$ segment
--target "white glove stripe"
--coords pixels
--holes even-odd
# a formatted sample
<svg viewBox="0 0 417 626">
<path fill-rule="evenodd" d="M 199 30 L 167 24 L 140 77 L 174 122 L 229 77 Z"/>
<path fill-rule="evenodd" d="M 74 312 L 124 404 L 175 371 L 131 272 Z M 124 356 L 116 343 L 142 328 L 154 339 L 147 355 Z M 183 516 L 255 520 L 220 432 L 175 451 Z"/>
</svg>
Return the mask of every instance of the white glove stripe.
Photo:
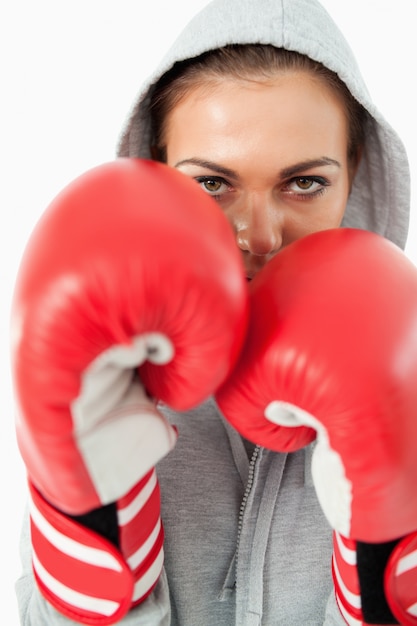
<svg viewBox="0 0 417 626">
<path fill-rule="evenodd" d="M 31 497 L 30 499 L 30 514 L 33 522 L 43 536 L 57 549 L 61 552 L 79 561 L 100 567 L 105 568 L 119 572 L 122 571 L 119 563 L 112 555 L 105 551 L 95 548 L 87 546 L 76 541 L 63 534 L 56 529 L 49 523 L 36 506 Z"/>
<path fill-rule="evenodd" d="M 336 540 L 338 548 L 341 554 L 341 556 L 346 563 L 351 566 L 356 566 L 357 560 L 356 551 L 348 547 L 343 541 L 341 536 L 338 532 L 334 532 L 334 536 Z"/>
<path fill-rule="evenodd" d="M 133 572 L 144 560 L 148 555 L 157 541 L 159 536 L 161 532 L 161 520 L 159 519 L 154 529 L 149 537 L 142 546 L 127 559 L 128 565 Z"/>
<path fill-rule="evenodd" d="M 163 565 L 164 559 L 164 551 L 162 546 L 161 549 L 157 557 L 144 575 L 135 583 L 133 597 L 132 601 L 136 602 L 142 598 L 152 587 L 157 581 L 161 573 Z"/>
<path fill-rule="evenodd" d="M 398 576 L 412 569 L 417 568 L 417 549 L 409 554 L 399 559 L 395 572 L 397 576 Z"/>
<path fill-rule="evenodd" d="M 128 524 L 136 517 L 152 495 L 153 492 L 157 485 L 157 480 L 155 471 L 152 471 L 146 484 L 128 506 L 118 510 L 118 522 L 120 527 Z"/>
<path fill-rule="evenodd" d="M 336 598 L 339 610 L 342 616 L 348 625 L 349 626 L 363 626 L 363 621 L 360 619 L 358 619 L 349 614 L 340 601 L 337 595 Z"/>
<path fill-rule="evenodd" d="M 347 603 L 356 609 L 361 609 L 361 599 L 360 595 L 354 593 L 349 590 L 346 586 L 342 578 L 334 555 L 333 554 L 333 559 L 334 573 L 338 583 L 339 589 L 343 597 Z"/>
<path fill-rule="evenodd" d="M 110 616 L 114 614 L 119 607 L 119 604 L 113 601 L 100 598 L 91 597 L 76 591 L 68 587 L 49 574 L 42 565 L 33 549 L 33 565 L 37 575 L 50 592 L 66 603 L 79 609 L 97 613 L 101 615 Z"/>
</svg>

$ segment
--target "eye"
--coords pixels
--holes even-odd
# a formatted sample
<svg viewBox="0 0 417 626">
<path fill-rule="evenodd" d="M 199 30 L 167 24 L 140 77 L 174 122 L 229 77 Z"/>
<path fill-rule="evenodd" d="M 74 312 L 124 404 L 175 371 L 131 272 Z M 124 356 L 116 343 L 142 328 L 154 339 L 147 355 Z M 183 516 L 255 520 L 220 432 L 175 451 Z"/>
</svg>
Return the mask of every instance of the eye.
<svg viewBox="0 0 417 626">
<path fill-rule="evenodd" d="M 219 177 L 202 176 L 195 179 L 199 184 L 204 191 L 210 195 L 215 198 L 220 195 L 229 191 L 230 191 L 230 187 L 227 182 L 223 179 Z"/>
<path fill-rule="evenodd" d="M 322 177 L 314 176 L 304 176 L 293 178 L 287 182 L 284 188 L 284 192 L 294 195 L 307 198 L 314 197 L 324 192 L 326 187 L 330 184 L 328 180 Z"/>
<path fill-rule="evenodd" d="M 295 181 L 294 181 L 299 189 L 305 191 L 311 190 L 311 189 L 317 182 L 309 178 L 300 178 Z"/>
</svg>

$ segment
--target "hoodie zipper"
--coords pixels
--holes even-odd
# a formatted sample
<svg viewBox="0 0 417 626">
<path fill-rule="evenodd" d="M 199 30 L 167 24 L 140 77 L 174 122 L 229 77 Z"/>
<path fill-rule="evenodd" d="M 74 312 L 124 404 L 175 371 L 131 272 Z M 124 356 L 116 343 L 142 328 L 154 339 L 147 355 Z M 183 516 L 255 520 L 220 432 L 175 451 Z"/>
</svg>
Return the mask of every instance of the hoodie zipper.
<svg viewBox="0 0 417 626">
<path fill-rule="evenodd" d="M 235 589 L 237 585 L 238 562 L 239 556 L 239 550 L 244 517 L 247 505 L 247 502 L 253 486 L 255 469 L 256 464 L 261 447 L 257 444 L 253 451 L 249 465 L 248 477 L 245 490 L 240 507 L 238 522 L 238 530 L 236 546 L 235 573 Z"/>
</svg>

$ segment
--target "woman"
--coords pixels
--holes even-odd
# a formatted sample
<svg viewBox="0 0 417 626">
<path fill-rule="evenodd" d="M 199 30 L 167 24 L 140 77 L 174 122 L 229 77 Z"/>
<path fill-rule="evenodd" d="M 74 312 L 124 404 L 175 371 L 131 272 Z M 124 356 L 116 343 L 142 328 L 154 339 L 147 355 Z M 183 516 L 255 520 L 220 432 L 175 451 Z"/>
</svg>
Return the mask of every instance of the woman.
<svg viewBox="0 0 417 626">
<path fill-rule="evenodd" d="M 377 232 L 403 248 L 406 239 L 409 203 L 408 162 L 401 142 L 373 105 L 347 44 L 323 8 L 314 0 L 214 0 L 192 21 L 143 88 L 122 135 L 118 156 L 154 158 L 182 171 L 215 198 L 233 226 L 249 280 L 282 248 L 310 232 L 345 225 Z M 327 626 L 345 623 L 335 599 L 331 575 L 332 533 L 319 507 L 310 475 L 311 447 L 289 455 L 273 453 L 242 439 L 220 414 L 212 399 L 188 414 L 165 413 L 180 432 L 176 447 L 158 465 L 165 533 L 165 568 L 153 593 L 121 620 L 128 626 L 167 624 L 182 626 L 233 625 Z M 74 623 L 54 610 L 37 591 L 31 575 L 29 541 L 23 541 L 25 570 L 17 586 L 23 623 L 33 625 Z"/>
</svg>

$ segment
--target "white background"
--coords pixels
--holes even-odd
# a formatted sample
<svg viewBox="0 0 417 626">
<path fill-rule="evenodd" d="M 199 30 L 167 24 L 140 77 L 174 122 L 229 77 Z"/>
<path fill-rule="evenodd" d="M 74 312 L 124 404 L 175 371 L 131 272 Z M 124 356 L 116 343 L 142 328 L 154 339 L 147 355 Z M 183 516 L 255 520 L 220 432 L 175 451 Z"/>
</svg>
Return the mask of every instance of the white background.
<svg viewBox="0 0 417 626">
<path fill-rule="evenodd" d="M 2 500 L 0 518 L 0 610 L 10 626 L 19 624 L 13 586 L 19 570 L 17 544 L 26 493 L 24 471 L 14 440 L 13 407 L 9 371 L 9 308 L 14 279 L 24 245 L 39 215 L 62 187 L 87 169 L 113 158 L 120 130 L 139 86 L 192 15 L 207 4 L 207 0 L 36 0 L 15 0 L 2 3 L 0 11 L 0 108 L 0 221 L 0 273 L 0 459 Z M 373 97 L 386 117 L 402 137 L 410 157 L 412 180 L 416 179 L 417 160 L 415 67 L 416 49 L 412 0 L 324 0 L 324 4 L 339 25 L 354 49 Z M 412 200 L 411 230 L 406 252 L 417 265 L 417 211 L 415 194 Z"/>
</svg>

